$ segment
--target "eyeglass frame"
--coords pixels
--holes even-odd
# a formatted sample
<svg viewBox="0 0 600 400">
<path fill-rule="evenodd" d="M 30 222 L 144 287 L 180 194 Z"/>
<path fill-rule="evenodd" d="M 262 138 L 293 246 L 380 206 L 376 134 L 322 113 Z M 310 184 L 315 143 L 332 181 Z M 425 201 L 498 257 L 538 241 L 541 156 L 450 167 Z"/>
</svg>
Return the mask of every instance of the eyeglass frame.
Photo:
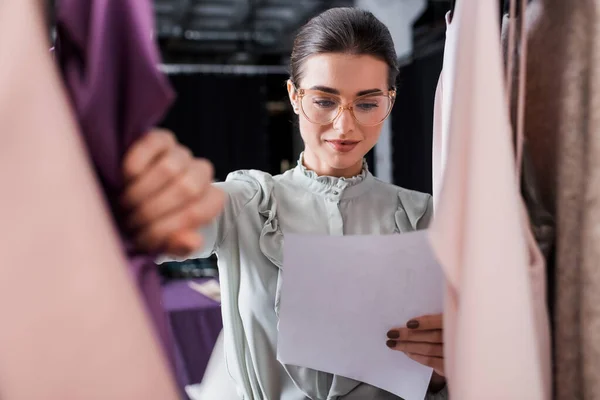
<svg viewBox="0 0 600 400">
<path fill-rule="evenodd" d="M 378 94 L 378 92 L 366 94 L 358 97 L 348 104 L 338 106 L 337 115 L 328 122 L 323 124 L 313 121 L 307 116 L 302 103 L 302 100 L 308 90 L 325 94 L 329 96 L 334 96 L 339 98 L 341 96 L 314 89 L 306 89 L 298 88 L 294 85 L 294 89 L 299 100 L 299 107 L 304 117 L 311 123 L 323 126 L 331 124 L 341 115 L 344 110 L 348 110 L 356 122 L 360 125 L 366 127 L 373 127 L 382 124 L 390 115 L 395 103 L 396 93 L 396 88 L 388 89 L 387 93 L 382 91 L 381 94 Z M 378 123 L 371 125 L 364 124 L 359 121 L 354 113 L 353 106 L 351 105 L 361 98 L 367 98 L 375 95 L 382 95 L 390 98 L 391 104 L 384 118 Z"/>
</svg>

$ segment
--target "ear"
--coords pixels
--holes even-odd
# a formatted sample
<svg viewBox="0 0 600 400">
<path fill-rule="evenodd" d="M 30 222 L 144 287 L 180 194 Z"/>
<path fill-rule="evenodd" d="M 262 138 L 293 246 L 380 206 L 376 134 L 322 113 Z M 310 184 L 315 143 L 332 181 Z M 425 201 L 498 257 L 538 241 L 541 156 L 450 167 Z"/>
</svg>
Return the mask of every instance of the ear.
<svg viewBox="0 0 600 400">
<path fill-rule="evenodd" d="M 294 113 L 299 115 L 299 106 L 297 92 L 295 87 L 291 80 L 292 79 L 288 79 L 287 84 L 287 88 L 290 102 L 293 108 L 294 112 Z"/>
</svg>

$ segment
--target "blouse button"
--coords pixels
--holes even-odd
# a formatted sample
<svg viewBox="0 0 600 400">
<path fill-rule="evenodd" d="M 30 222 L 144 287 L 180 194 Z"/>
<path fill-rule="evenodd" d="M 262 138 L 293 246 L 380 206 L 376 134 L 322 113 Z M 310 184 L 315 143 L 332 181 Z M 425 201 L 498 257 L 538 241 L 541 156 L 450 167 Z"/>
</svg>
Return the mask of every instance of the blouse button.
<svg viewBox="0 0 600 400">
<path fill-rule="evenodd" d="M 339 195 L 339 191 L 337 190 L 335 190 L 331 193 L 334 193 L 332 194 L 336 196 Z"/>
</svg>

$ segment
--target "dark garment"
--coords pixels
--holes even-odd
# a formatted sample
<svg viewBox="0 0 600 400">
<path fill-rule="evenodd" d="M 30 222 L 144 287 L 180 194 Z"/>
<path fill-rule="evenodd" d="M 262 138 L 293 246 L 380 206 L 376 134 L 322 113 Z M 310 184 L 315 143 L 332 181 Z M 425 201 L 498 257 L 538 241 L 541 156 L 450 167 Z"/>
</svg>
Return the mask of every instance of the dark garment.
<svg viewBox="0 0 600 400">
<path fill-rule="evenodd" d="M 167 81 L 156 68 L 159 60 L 158 52 L 151 38 L 151 31 L 153 27 L 152 8 L 149 0 L 60 0 L 57 6 L 57 40 L 56 53 L 67 89 L 86 145 L 114 215 L 118 214 L 117 199 L 123 188 L 122 160 L 127 148 L 159 120 L 171 102 L 172 92 Z M 152 255 L 136 253 L 128 234 L 120 230 L 132 275 L 142 294 L 157 331 L 165 346 L 169 343 L 165 316 L 161 304 L 160 282 Z"/>
<path fill-rule="evenodd" d="M 192 150 L 195 156 L 206 158 L 212 162 L 215 168 L 215 179 L 223 181 L 230 172 L 242 169 L 253 169 L 272 172 L 271 159 L 272 151 L 268 134 L 269 117 L 266 106 L 267 98 L 267 75 L 180 73 L 169 75 L 170 81 L 179 95 L 170 111 L 160 125 L 175 132 L 179 141 Z M 282 132 L 281 135 L 289 135 L 289 132 Z"/>
<path fill-rule="evenodd" d="M 415 59 L 410 63 L 404 66 L 400 70 L 396 102 L 392 114 L 392 139 L 393 183 L 402 187 L 432 194 L 432 143 L 434 98 L 437 81 L 441 71 L 443 60 L 443 46 L 439 50 Z"/>
</svg>

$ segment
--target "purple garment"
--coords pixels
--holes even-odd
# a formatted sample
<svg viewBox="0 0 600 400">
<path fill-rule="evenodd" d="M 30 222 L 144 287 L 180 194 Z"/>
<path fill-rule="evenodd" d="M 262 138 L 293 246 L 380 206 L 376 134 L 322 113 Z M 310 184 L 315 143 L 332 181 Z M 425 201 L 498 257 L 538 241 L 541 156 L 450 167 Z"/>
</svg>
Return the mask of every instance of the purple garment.
<svg viewBox="0 0 600 400">
<path fill-rule="evenodd" d="M 218 337 L 222 329 L 221 305 L 218 303 L 188 287 L 187 281 L 182 280 L 167 283 L 163 288 L 163 296 L 165 309 L 168 313 L 175 344 L 175 359 L 177 380 L 181 388 L 187 385 L 200 383 L 203 377 Z M 198 283 L 205 282 L 211 279 L 194 279 Z"/>
<path fill-rule="evenodd" d="M 57 7 L 57 39 L 56 54 L 71 101 L 90 155 L 114 215 L 119 214 L 118 198 L 123 188 L 122 161 L 128 147 L 158 122 L 171 104 L 173 93 L 166 78 L 158 71 L 159 53 L 151 37 L 153 26 L 152 6 L 148 0 L 59 0 Z M 127 234 L 119 229 L 132 274 L 145 302 L 167 354 L 171 354 L 166 318 L 161 303 L 160 281 L 152 255 L 136 253 Z"/>
</svg>

